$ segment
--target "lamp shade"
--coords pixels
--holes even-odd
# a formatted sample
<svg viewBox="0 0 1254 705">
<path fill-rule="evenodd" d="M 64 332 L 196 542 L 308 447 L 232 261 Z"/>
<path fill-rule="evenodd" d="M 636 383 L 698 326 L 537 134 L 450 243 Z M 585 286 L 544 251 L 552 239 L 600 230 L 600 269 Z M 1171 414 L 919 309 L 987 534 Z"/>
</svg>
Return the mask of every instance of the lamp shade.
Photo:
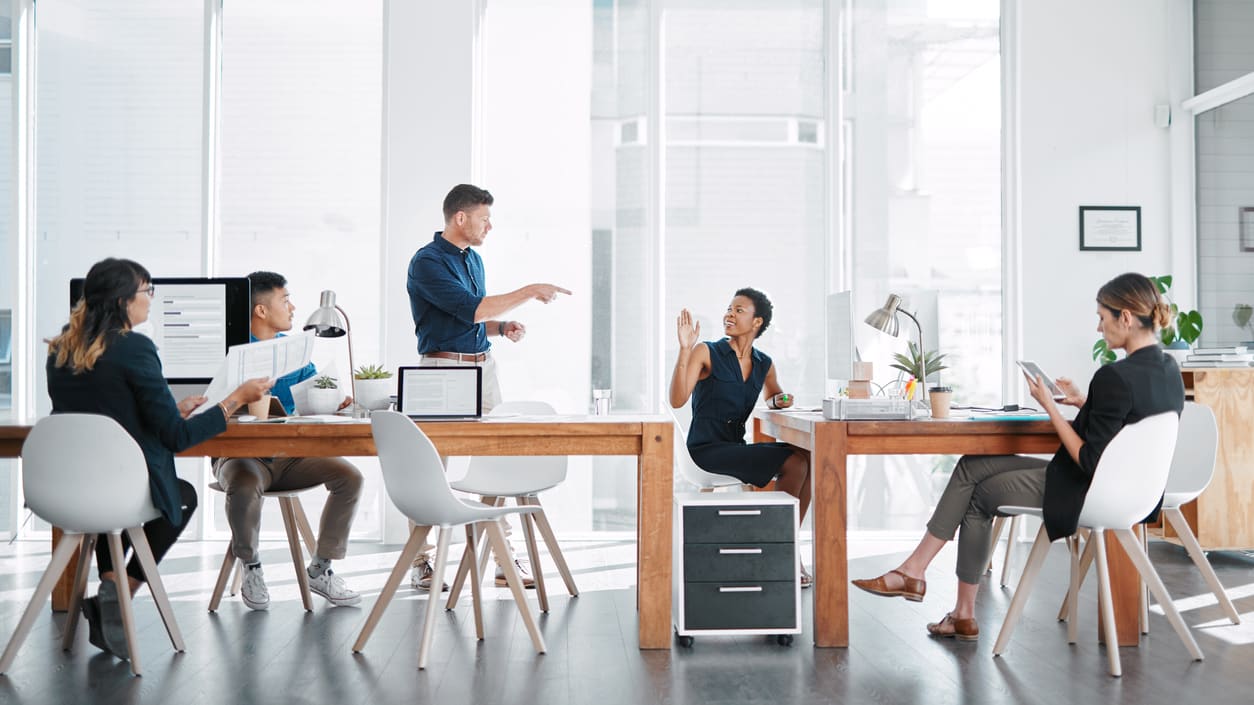
<svg viewBox="0 0 1254 705">
<path fill-rule="evenodd" d="M 347 321 L 337 308 L 335 300 L 335 293 L 330 290 L 324 290 L 321 295 L 319 308 L 312 313 L 304 326 L 304 330 L 313 330 L 316 337 L 340 337 L 347 334 Z"/>
<path fill-rule="evenodd" d="M 890 294 L 884 306 L 874 311 L 866 317 L 865 323 L 875 329 L 894 336 L 898 335 L 899 327 L 896 314 L 902 300 L 897 294 Z"/>
</svg>

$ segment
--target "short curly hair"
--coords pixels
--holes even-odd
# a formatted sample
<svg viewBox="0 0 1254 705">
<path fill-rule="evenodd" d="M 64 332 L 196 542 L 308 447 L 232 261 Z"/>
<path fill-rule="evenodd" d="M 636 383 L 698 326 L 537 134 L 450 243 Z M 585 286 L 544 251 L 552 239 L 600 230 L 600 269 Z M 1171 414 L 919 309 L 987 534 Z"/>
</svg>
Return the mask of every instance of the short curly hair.
<svg viewBox="0 0 1254 705">
<path fill-rule="evenodd" d="M 771 322 L 773 314 L 773 306 L 770 300 L 765 293 L 753 288 L 746 287 L 737 290 L 734 296 L 742 296 L 751 300 L 753 304 L 755 317 L 762 318 L 762 324 L 756 333 L 755 338 L 760 337 L 768 328 Z"/>
</svg>

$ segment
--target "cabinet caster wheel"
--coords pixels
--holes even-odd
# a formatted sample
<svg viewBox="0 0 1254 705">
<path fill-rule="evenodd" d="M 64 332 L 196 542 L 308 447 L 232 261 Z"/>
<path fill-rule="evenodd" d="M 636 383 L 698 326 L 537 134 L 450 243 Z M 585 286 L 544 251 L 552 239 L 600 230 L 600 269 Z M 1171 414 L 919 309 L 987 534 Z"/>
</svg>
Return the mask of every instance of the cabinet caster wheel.
<svg viewBox="0 0 1254 705">
<path fill-rule="evenodd" d="M 781 646 L 791 646 L 794 640 L 793 635 L 786 634 L 784 635 L 777 635 L 777 643 Z"/>
<path fill-rule="evenodd" d="M 694 641 L 694 637 L 689 635 L 679 635 L 678 640 L 680 645 L 685 648 L 689 648 L 693 646 Z"/>
</svg>

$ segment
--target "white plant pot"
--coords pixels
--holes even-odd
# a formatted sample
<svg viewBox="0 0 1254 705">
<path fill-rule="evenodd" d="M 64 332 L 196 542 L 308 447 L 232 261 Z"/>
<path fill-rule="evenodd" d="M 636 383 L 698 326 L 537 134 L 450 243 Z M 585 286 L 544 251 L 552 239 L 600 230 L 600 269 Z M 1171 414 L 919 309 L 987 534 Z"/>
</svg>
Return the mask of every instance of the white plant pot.
<svg viewBox="0 0 1254 705">
<path fill-rule="evenodd" d="M 392 377 L 382 379 L 359 379 L 355 380 L 356 401 L 363 407 L 369 410 L 386 410 L 391 402 L 390 398 L 396 391 L 396 380 Z"/>
<path fill-rule="evenodd" d="M 335 414 L 345 395 L 343 391 L 337 388 L 328 389 L 310 388 L 307 397 L 308 414 Z"/>
</svg>

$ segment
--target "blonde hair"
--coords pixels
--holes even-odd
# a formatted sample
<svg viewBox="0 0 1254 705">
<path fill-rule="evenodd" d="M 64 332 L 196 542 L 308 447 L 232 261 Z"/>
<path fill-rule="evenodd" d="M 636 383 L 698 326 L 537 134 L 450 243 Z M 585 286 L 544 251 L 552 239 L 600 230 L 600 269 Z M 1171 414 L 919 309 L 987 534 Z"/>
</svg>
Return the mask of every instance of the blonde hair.
<svg viewBox="0 0 1254 705">
<path fill-rule="evenodd" d="M 1170 307 L 1164 300 L 1155 284 L 1150 279 L 1139 273 L 1125 273 L 1111 280 L 1101 287 L 1097 294 L 1097 302 L 1108 309 L 1117 317 L 1124 310 L 1128 311 L 1145 327 L 1155 331 L 1171 324 L 1171 314 Z"/>
</svg>

